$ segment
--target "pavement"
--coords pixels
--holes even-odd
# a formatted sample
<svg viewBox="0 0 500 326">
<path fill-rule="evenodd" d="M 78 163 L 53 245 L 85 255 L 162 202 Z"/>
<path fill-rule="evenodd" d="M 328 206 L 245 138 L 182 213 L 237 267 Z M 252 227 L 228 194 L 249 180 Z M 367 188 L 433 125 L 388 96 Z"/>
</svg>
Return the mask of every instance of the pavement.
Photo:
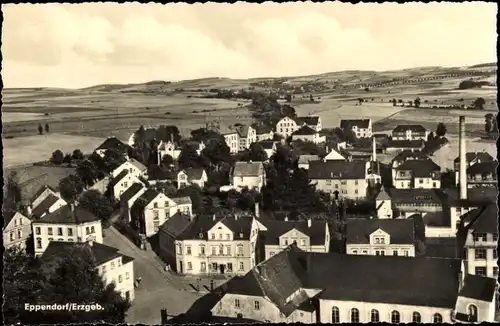
<svg viewBox="0 0 500 326">
<path fill-rule="evenodd" d="M 169 315 L 177 315 L 186 312 L 197 299 L 201 297 L 204 293 L 197 293 L 189 284 L 189 280 L 165 271 L 164 266 L 165 266 L 152 250 L 145 251 L 140 249 L 111 225 L 108 229 L 103 230 L 104 234 L 104 244 L 117 248 L 121 253 L 134 258 L 134 278 L 142 277 L 142 280 L 139 286 L 135 290 L 135 299 L 127 314 L 126 322 L 130 324 L 160 324 L 161 320 L 161 308 L 167 309 Z"/>
</svg>

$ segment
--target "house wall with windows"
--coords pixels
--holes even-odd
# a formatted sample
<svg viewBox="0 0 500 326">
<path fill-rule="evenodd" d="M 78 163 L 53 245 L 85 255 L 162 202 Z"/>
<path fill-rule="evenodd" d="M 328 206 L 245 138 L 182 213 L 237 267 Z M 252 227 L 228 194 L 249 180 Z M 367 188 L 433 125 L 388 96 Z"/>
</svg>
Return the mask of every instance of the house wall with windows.
<svg viewBox="0 0 500 326">
<path fill-rule="evenodd" d="M 143 222 L 144 230 L 142 230 L 147 238 L 154 235 L 158 232 L 160 226 L 173 215 L 178 211 L 177 204 L 171 199 L 162 193 L 159 193 L 144 209 L 144 218 Z"/>
<path fill-rule="evenodd" d="M 31 234 L 32 230 L 31 224 L 31 220 L 25 216 L 17 212 L 16 212 L 8 224 L 9 225 L 4 225 L 3 236 L 3 244 L 5 249 L 15 246 L 25 249 L 27 240 Z"/>
<path fill-rule="evenodd" d="M 354 199 L 358 199 L 363 198 L 367 196 L 367 192 L 368 184 L 367 180 L 363 178 L 363 179 L 350 180 L 332 179 L 311 179 L 316 185 L 316 189 L 332 194 L 338 191 L 339 197 Z"/>
<path fill-rule="evenodd" d="M 370 255 L 393 256 L 404 256 L 415 257 L 415 245 L 389 244 L 385 244 L 381 243 L 379 244 L 346 244 L 346 253 L 353 255 Z"/>
<path fill-rule="evenodd" d="M 84 242 L 91 240 L 99 243 L 103 243 L 102 226 L 100 220 L 78 224 L 65 224 L 45 223 L 42 221 L 32 221 L 32 230 L 34 238 L 35 255 L 42 255 L 50 241 Z"/>
<path fill-rule="evenodd" d="M 121 294 L 123 298 L 129 298 L 132 302 L 135 297 L 134 280 L 134 276 L 133 261 L 129 261 L 123 262 L 123 257 L 121 256 L 105 262 L 101 264 L 97 267 L 99 274 L 103 279 L 106 285 L 113 283 L 115 283 L 116 288 L 114 289 Z"/>
<path fill-rule="evenodd" d="M 264 171 L 261 175 L 257 176 L 235 176 L 232 178 L 233 182 L 233 186 L 243 188 L 247 187 L 250 189 L 255 188 L 260 191 L 260 189 L 266 184 L 265 175 Z"/>
<path fill-rule="evenodd" d="M 451 315 L 452 309 L 448 308 L 440 308 L 421 306 L 416 306 L 395 304 L 377 303 L 320 299 L 320 318 L 319 323 L 362 323 L 377 322 L 400 323 L 408 323 L 412 322 L 421 323 L 432 323 L 436 322 L 451 323 Z"/>
<path fill-rule="evenodd" d="M 467 235 L 465 246 L 466 258 L 466 266 L 468 274 L 497 278 L 498 274 L 498 268 L 497 264 L 498 256 L 497 250 L 498 238 L 498 234 L 490 233 L 475 233 L 470 229 Z"/>
<path fill-rule="evenodd" d="M 467 298 L 468 297 L 458 296 L 455 311 L 458 313 L 469 315 L 472 311 L 476 313 L 477 320 L 484 321 L 495 321 L 495 305 L 494 300 L 490 302 Z"/>
<path fill-rule="evenodd" d="M 239 136 L 237 132 L 232 132 L 234 133 L 228 133 L 223 135 L 226 143 L 230 150 L 230 153 L 234 154 L 239 152 L 239 142 L 240 144 Z"/>
<path fill-rule="evenodd" d="M 115 177 L 119 175 L 122 171 L 127 170 L 128 172 L 128 176 L 137 178 L 142 175 L 144 174 L 145 170 L 140 169 L 129 161 L 126 161 L 116 169 L 112 172 L 112 176 Z"/>
<path fill-rule="evenodd" d="M 127 174 L 124 178 L 121 179 L 118 183 L 113 186 L 113 193 L 116 200 L 119 200 L 122 194 L 127 190 L 135 183 L 140 183 L 144 185 L 144 183 L 142 182 L 134 175 Z"/>
</svg>

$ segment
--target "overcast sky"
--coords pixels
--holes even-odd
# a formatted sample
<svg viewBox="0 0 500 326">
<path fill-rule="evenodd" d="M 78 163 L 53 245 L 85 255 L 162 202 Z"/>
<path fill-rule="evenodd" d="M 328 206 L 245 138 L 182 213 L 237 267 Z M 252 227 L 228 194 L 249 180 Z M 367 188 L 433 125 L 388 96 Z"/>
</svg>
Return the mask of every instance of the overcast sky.
<svg viewBox="0 0 500 326">
<path fill-rule="evenodd" d="M 3 66 L 2 74 L 5 87 L 39 87 L 46 86 L 76 88 L 108 83 L 131 83 L 155 80 L 177 80 L 207 77 L 224 77 L 241 78 L 303 75 L 344 70 L 385 70 L 427 66 L 461 66 L 496 61 L 496 5 L 492 3 L 469 2 L 465 3 L 346 4 L 336 3 L 194 4 L 128 4 L 98 3 L 77 5 L 67 4 L 42 4 L 3 5 L 4 23 L 2 36 Z"/>
</svg>

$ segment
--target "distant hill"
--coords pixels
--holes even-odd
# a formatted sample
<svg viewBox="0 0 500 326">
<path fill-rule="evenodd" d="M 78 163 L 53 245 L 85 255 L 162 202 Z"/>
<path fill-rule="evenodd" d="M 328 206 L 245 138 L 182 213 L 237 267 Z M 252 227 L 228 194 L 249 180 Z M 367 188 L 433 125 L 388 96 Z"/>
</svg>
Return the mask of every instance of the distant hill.
<svg viewBox="0 0 500 326">
<path fill-rule="evenodd" d="M 493 63 L 487 63 L 474 65 L 469 67 L 470 68 L 479 68 L 492 67 L 492 68 L 497 66 L 497 63 L 495 62 Z"/>
</svg>

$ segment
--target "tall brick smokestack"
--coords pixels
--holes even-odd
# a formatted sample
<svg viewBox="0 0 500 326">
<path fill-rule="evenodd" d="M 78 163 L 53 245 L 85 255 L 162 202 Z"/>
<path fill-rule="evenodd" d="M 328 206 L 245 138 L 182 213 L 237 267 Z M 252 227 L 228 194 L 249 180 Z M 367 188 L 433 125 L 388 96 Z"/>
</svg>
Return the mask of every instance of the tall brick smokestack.
<svg viewBox="0 0 500 326">
<path fill-rule="evenodd" d="M 460 199 L 467 199 L 467 180 L 466 171 L 467 167 L 466 154 L 466 147 L 465 124 L 465 116 L 460 116 L 459 119 L 459 165 L 460 163 L 459 170 L 459 179 Z"/>
</svg>

